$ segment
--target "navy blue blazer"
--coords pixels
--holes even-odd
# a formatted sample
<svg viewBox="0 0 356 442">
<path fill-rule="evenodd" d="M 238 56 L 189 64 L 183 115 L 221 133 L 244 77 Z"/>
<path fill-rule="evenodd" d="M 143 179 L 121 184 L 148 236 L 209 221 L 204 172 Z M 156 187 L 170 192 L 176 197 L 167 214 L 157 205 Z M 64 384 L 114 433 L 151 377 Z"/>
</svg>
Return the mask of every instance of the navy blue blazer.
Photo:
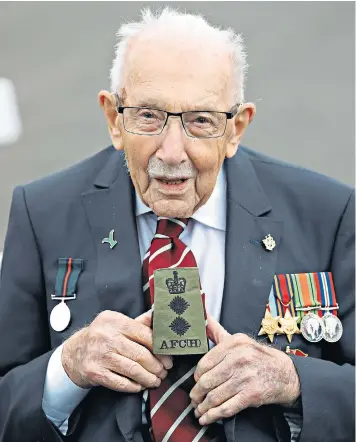
<svg viewBox="0 0 356 442">
<path fill-rule="evenodd" d="M 4 251 L 0 288 L 0 442 L 58 442 L 62 440 L 81 442 L 141 442 L 141 395 L 120 393 L 99 387 L 93 388 L 71 416 L 69 436 L 63 437 L 44 415 L 41 405 L 46 368 L 53 350 L 75 331 L 87 324 L 101 311 L 109 309 L 135 318 L 144 311 L 141 276 L 141 265 L 135 219 L 133 186 L 124 166 L 123 156 L 111 146 L 71 168 L 14 190 Z M 331 344 L 326 342 L 310 343 L 300 335 L 294 335 L 291 347 L 303 350 L 309 357 L 292 356 L 302 384 L 303 425 L 300 442 L 354 441 L 354 362 L 355 356 L 354 329 L 354 237 L 355 227 L 354 191 L 346 185 L 311 171 L 284 163 L 242 147 L 233 158 L 226 160 L 227 185 L 226 274 L 222 308 L 221 323 L 231 333 L 244 333 L 257 336 L 275 274 L 332 271 L 334 280 L 340 316 L 344 329 L 341 341 Z M 83 258 L 85 265 L 77 285 L 77 300 L 71 301 L 72 323 L 63 333 L 56 333 L 49 325 L 49 314 L 57 302 L 52 300 L 59 257 Z M 275 425 L 281 415 L 280 406 L 270 405 L 245 410 L 223 423 L 228 442 L 269 442 L 277 440 Z M 273 252 L 266 251 L 258 242 L 268 234 L 272 235 L 277 245 Z M 100 241 L 114 228 L 118 245 L 114 248 L 104 247 Z M 285 336 L 279 336 L 274 345 L 284 351 L 288 343 Z M 289 439 L 279 435 L 283 442 Z"/>
</svg>

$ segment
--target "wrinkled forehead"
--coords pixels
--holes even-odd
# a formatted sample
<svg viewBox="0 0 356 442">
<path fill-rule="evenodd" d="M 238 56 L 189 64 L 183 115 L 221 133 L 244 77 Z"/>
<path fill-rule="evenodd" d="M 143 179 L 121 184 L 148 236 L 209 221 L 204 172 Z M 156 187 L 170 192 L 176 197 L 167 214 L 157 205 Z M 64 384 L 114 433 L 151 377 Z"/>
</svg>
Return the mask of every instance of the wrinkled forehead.
<svg viewBox="0 0 356 442">
<path fill-rule="evenodd" d="M 187 39 L 182 40 L 154 37 L 142 37 L 131 44 L 128 49 L 125 65 L 122 85 L 124 89 L 123 94 L 127 96 L 126 103 L 130 105 L 151 105 L 172 111 L 200 109 L 210 110 L 226 110 L 234 104 L 233 99 L 234 83 L 232 73 L 232 64 L 227 50 L 216 44 L 208 45 L 203 40 L 191 42 Z"/>
</svg>

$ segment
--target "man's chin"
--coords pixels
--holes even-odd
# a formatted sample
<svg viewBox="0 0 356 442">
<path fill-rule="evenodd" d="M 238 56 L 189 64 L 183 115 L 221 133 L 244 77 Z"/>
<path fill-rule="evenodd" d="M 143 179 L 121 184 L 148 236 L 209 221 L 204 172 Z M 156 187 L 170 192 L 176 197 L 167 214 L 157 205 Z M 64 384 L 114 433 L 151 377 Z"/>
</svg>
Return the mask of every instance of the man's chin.
<svg viewBox="0 0 356 442">
<path fill-rule="evenodd" d="M 150 206 L 154 213 L 158 216 L 168 217 L 173 218 L 188 218 L 192 216 L 194 212 L 195 207 L 191 207 L 193 206 L 184 201 L 176 200 L 172 199 L 172 200 L 166 199 L 168 200 L 161 200 L 156 202 Z"/>
</svg>

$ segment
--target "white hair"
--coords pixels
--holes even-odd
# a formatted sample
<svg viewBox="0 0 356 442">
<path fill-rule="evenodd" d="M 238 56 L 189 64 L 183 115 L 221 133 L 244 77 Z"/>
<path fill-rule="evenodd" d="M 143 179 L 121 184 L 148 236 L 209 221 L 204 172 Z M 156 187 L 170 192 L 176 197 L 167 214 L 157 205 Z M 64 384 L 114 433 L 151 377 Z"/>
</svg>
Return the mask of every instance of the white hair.
<svg viewBox="0 0 356 442">
<path fill-rule="evenodd" d="M 143 31 L 157 27 L 164 27 L 171 36 L 174 30 L 185 33 L 186 35 L 209 39 L 213 42 L 220 42 L 225 45 L 230 54 L 233 64 L 233 74 L 235 78 L 234 98 L 235 102 L 243 102 L 244 98 L 244 88 L 245 78 L 247 71 L 246 53 L 244 48 L 242 34 L 237 34 L 230 28 L 223 30 L 211 25 L 200 15 L 196 15 L 181 13 L 169 7 L 165 7 L 162 11 L 154 15 L 149 8 L 141 10 L 141 22 L 131 22 L 123 24 L 118 30 L 116 34 L 118 41 L 115 47 L 115 55 L 110 73 L 111 87 L 112 92 L 119 92 L 121 86 L 124 62 L 129 41 Z"/>
</svg>

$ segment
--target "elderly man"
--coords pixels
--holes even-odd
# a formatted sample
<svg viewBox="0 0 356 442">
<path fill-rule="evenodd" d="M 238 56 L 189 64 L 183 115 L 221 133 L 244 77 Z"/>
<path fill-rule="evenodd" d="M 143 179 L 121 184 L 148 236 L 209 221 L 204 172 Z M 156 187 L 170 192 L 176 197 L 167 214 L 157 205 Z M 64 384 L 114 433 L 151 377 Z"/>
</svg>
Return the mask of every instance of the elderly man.
<svg viewBox="0 0 356 442">
<path fill-rule="evenodd" d="M 0 442 L 62 441 L 95 442 L 146 441 L 165 442 L 230 441 L 246 442 L 293 441 L 353 441 L 354 323 L 354 201 L 352 189 L 316 173 L 289 165 L 238 146 L 255 113 L 255 105 L 244 101 L 245 55 L 239 35 L 212 27 L 199 16 L 185 15 L 166 9 L 156 17 L 146 10 L 140 22 L 122 26 L 111 73 L 112 91 L 101 91 L 99 97 L 113 145 L 70 169 L 15 189 L 4 250 L 0 297 Z M 330 339 L 324 333 L 324 314 L 338 324 L 338 333 Z M 310 336 L 304 327 L 309 317 L 321 323 L 319 336 Z"/>
</svg>

